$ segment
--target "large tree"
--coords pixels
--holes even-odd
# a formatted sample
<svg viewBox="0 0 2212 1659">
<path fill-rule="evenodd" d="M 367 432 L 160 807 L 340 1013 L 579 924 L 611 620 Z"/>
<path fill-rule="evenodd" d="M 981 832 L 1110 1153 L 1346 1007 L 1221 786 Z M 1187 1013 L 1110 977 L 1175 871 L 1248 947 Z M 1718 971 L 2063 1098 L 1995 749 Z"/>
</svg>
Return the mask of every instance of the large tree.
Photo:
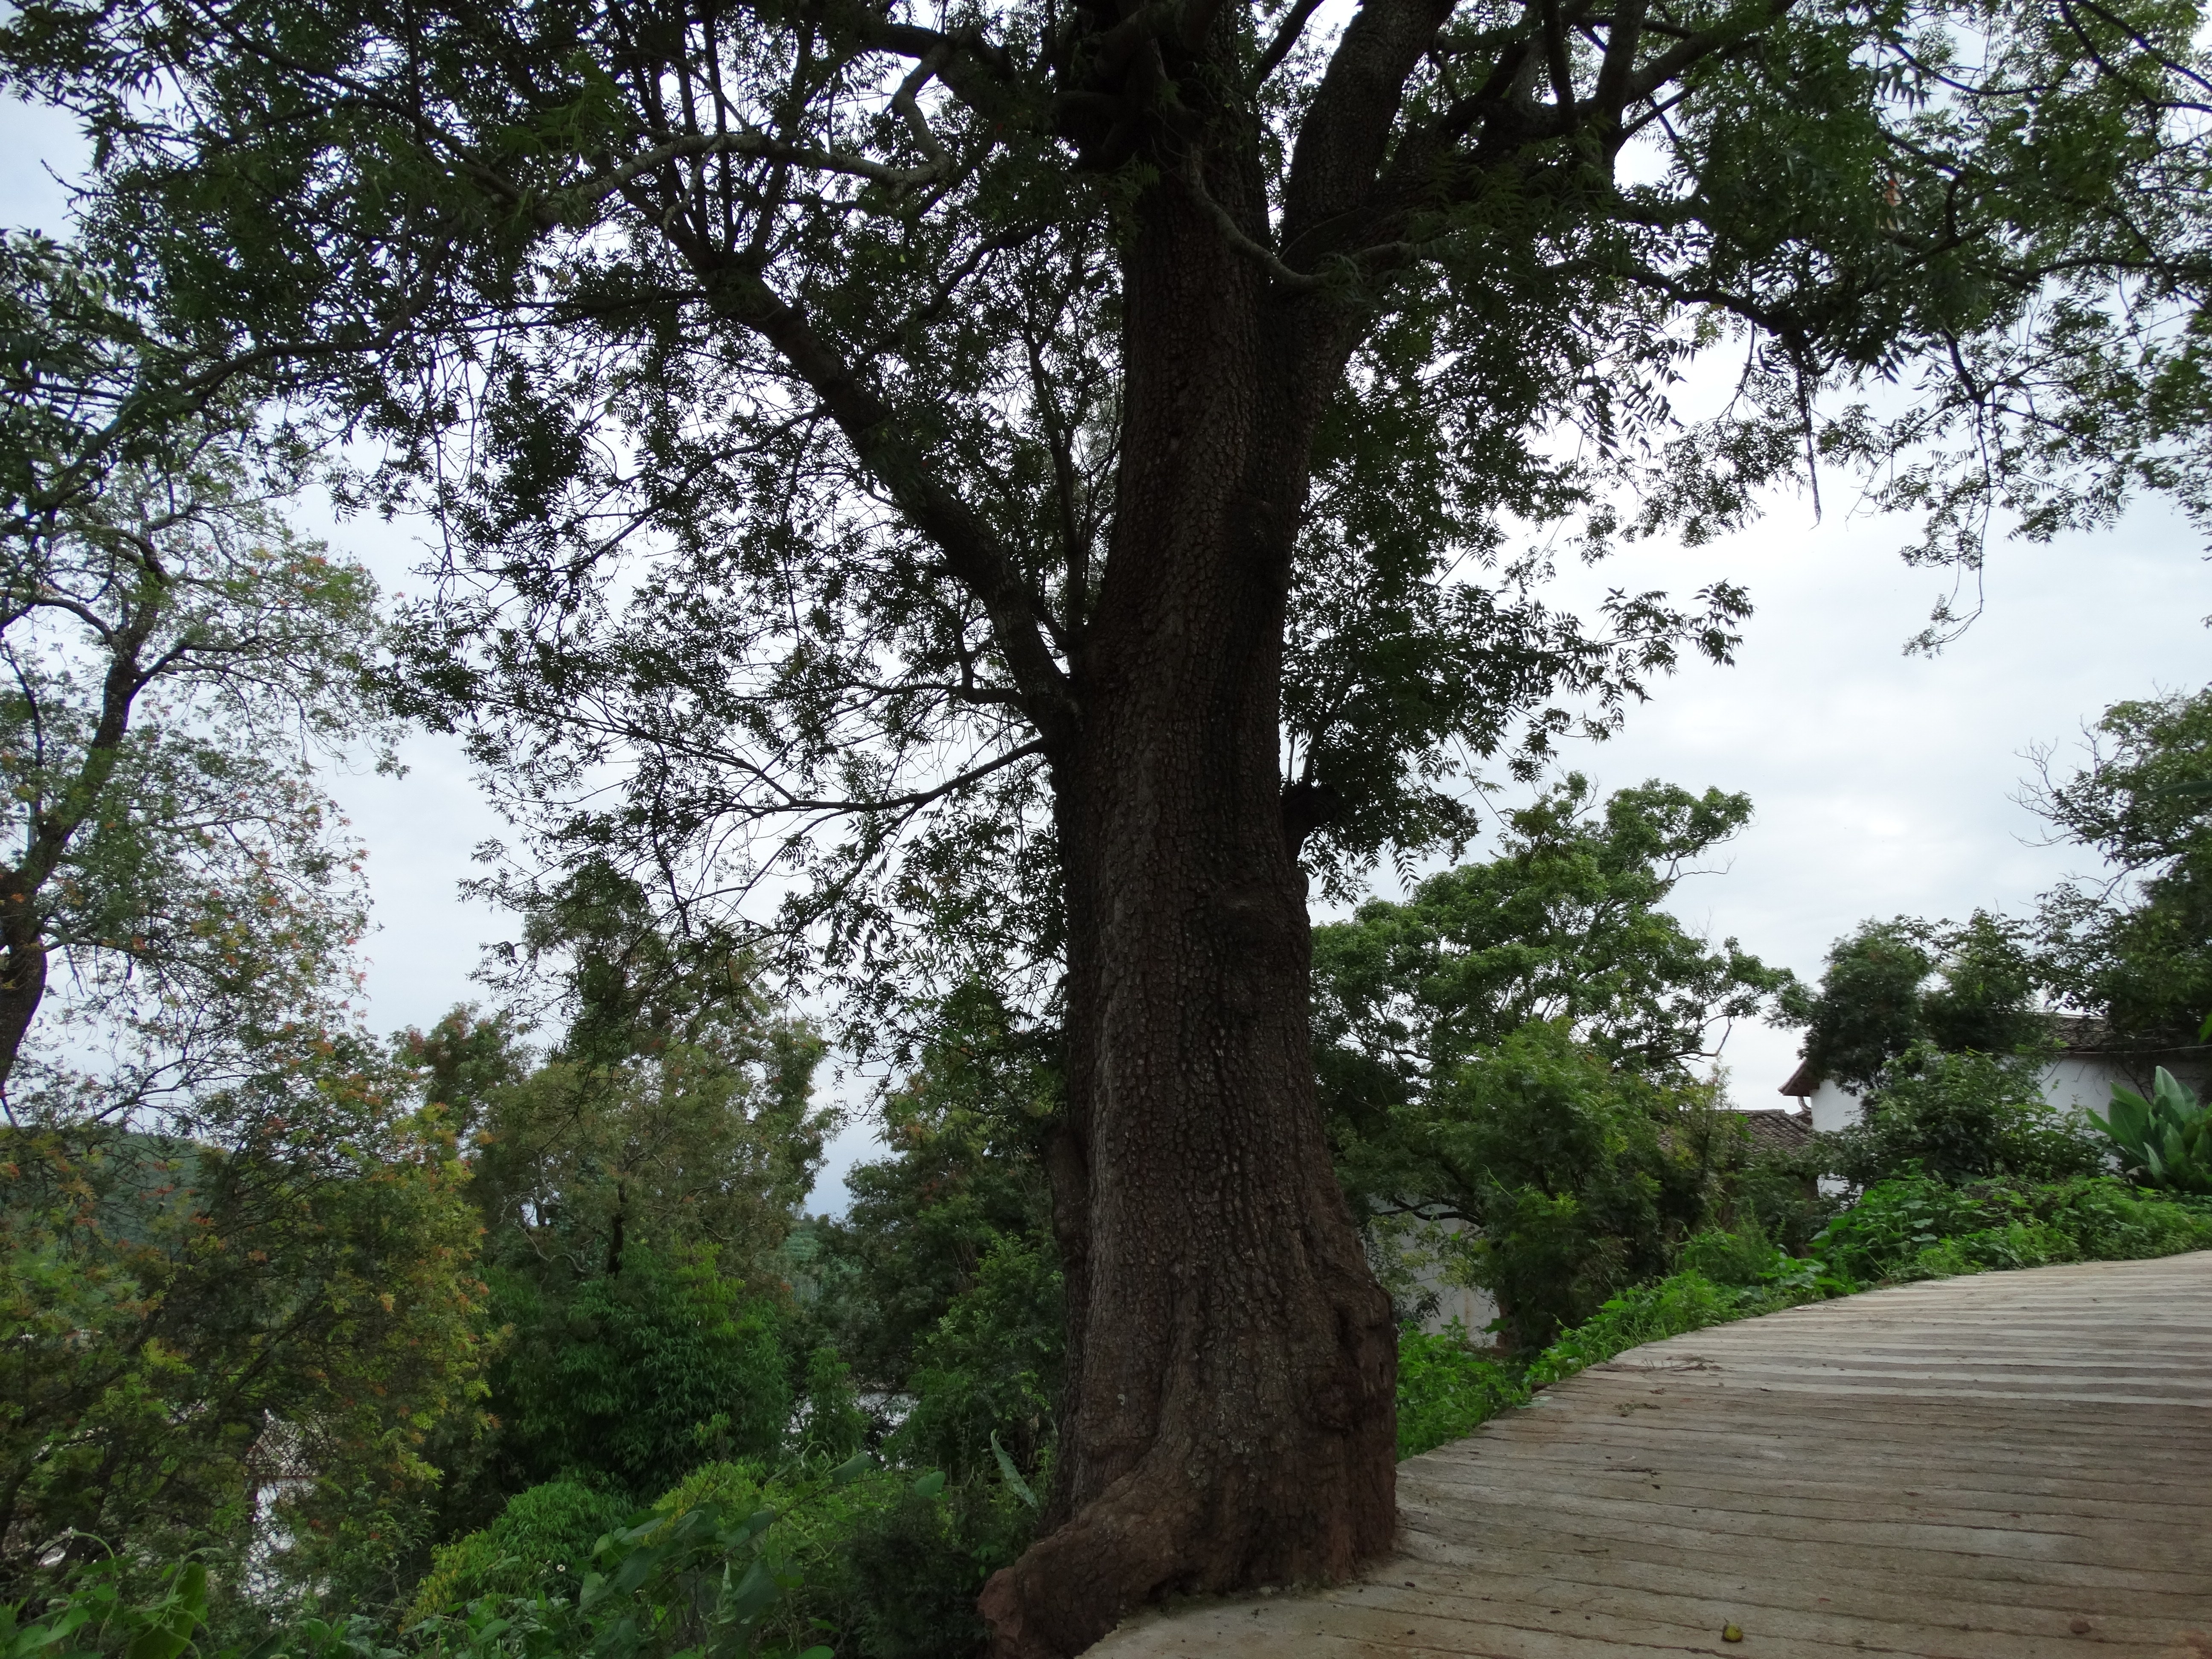
<svg viewBox="0 0 2212 1659">
<path fill-rule="evenodd" d="M 1065 1006 L 1066 1118 L 1052 1157 L 1070 1320 L 1069 1381 L 1048 1534 L 984 1598 L 1005 1652 L 1071 1653 L 1146 1596 L 1339 1575 L 1392 1534 L 1394 1329 L 1331 1175 L 1309 1057 L 1305 888 L 1464 831 L 1463 768 L 1525 736 L 1540 750 L 1575 693 L 1601 721 L 1688 645 L 1725 656 L 1744 596 L 1617 594 L 1587 624 L 1539 602 L 1547 525 L 1589 553 L 1672 524 L 1697 538 L 1742 518 L 1759 487 L 1815 457 L 1872 467 L 1882 501 L 1927 511 L 1919 556 L 1972 562 L 1993 513 L 2039 533 L 2107 516 L 2136 485 L 2196 489 L 2205 83 L 2186 0 L 1369 0 L 1347 17 L 1308 0 L 1016 0 L 933 9 L 893 0 L 576 0 L 526 8 L 427 0 L 33 0 L 4 31 L 13 84 L 80 111 L 99 138 L 101 229 L 161 276 L 178 327 L 228 360 L 271 367 L 351 436 L 386 441 L 364 499 L 427 498 L 447 532 L 421 702 L 472 730 L 555 855 L 634 860 L 680 915 L 781 894 L 855 985 L 989 969 Z M 1737 397 L 1708 422 L 1678 420 L 1669 395 L 1680 364 L 1709 346 L 1741 363 Z"/>
<path fill-rule="evenodd" d="M 2112 1041 L 2145 1051 L 2201 1041 L 2200 1024 L 2212 1010 L 2212 690 L 2117 703 L 2106 710 L 2091 732 L 2089 763 L 2063 781 L 2051 779 L 2047 753 L 2027 801 L 2051 823 L 2057 838 L 2097 849 L 2107 861 L 2101 878 L 2069 880 L 2041 898 L 2038 923 L 2041 950 L 2038 965 L 2063 1000 L 2105 1018 Z"/>
<path fill-rule="evenodd" d="M 391 726 L 370 686 L 381 633 L 368 574 L 294 531 L 277 505 L 298 484 L 300 456 L 229 376 L 171 371 L 189 353 L 165 342 L 122 270 L 43 238 L 11 234 L 0 248 L 0 328 L 11 353 L 0 379 L 0 1109 L 12 1124 L 161 1110 L 174 1126 L 200 1097 L 236 1084 L 289 1047 L 299 1060 L 346 1019 L 347 951 L 366 924 L 360 861 L 317 777 L 317 761 L 363 746 L 382 757 Z"/>
</svg>

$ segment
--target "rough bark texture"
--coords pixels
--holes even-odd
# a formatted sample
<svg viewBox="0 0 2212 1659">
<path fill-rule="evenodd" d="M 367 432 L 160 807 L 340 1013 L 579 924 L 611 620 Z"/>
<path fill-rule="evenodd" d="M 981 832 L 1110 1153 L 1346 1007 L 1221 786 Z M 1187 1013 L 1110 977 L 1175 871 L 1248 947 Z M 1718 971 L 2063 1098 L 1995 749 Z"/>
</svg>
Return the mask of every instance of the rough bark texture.
<svg viewBox="0 0 2212 1659">
<path fill-rule="evenodd" d="M 1322 386 L 1252 265 L 1230 249 L 1189 194 L 1164 187 L 1147 198 L 1126 268 L 1125 446 L 1111 556 L 1077 674 L 1081 731 L 1054 765 L 1070 926 L 1069 1124 L 1054 1161 L 1057 1222 L 1067 1268 L 1072 1347 L 1051 1532 L 984 1591 L 997 1654 L 1028 1659 L 1077 1653 L 1110 1630 L 1125 1609 L 1158 1595 L 1337 1577 L 1389 1543 L 1395 1526 L 1395 1328 L 1333 1173 L 1318 1111 L 1308 1031 L 1310 940 L 1303 880 L 1285 823 L 1279 755 L 1279 680 L 1291 547 Z"/>
<path fill-rule="evenodd" d="M 103 641 L 109 652 L 99 718 L 75 777 L 53 799 L 33 799 L 21 854 L 13 865 L 0 863 L 0 1097 L 12 1074 L 47 987 L 49 943 L 41 891 L 59 869 L 72 840 L 105 795 L 146 678 L 139 659 L 161 613 L 167 585 L 156 575 L 141 583 L 121 626 L 106 632 Z"/>
<path fill-rule="evenodd" d="M 15 872 L 0 873 L 0 902 L 8 904 L 8 915 L 0 921 L 0 1088 L 3 1088 L 14 1068 L 46 989 L 47 975 L 46 945 L 40 932 L 40 912 L 18 882 L 8 878 Z"/>
</svg>

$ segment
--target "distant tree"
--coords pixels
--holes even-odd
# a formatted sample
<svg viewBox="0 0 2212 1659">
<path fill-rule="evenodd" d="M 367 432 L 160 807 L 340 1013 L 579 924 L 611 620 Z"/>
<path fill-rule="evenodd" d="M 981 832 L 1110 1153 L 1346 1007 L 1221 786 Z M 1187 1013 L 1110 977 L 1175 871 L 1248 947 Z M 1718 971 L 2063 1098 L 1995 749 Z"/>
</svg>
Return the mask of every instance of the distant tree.
<svg viewBox="0 0 2212 1659">
<path fill-rule="evenodd" d="M 476 1415 L 489 1333 L 475 1251 L 477 1225 L 454 1139 L 441 1114 L 411 1115 L 397 1103 L 396 1079 L 368 1046 L 341 1038 L 312 1071 L 240 1088 L 206 1110 L 192 1139 L 84 1123 L 0 1132 L 0 1566 L 15 1596 L 49 1569 L 112 1547 L 142 1565 L 213 1547 L 239 1565 L 253 1522 L 249 1453 L 305 1465 L 313 1483 L 279 1517 L 292 1539 L 273 1565 L 342 1596 L 388 1599 L 423 1498 L 439 1474 L 423 1455 L 433 1427 Z"/>
<path fill-rule="evenodd" d="M 2191 1042 L 2212 1006 L 2212 690 L 2113 704 L 2096 724 L 2090 763 L 2063 781 L 2053 781 L 2045 754 L 2042 778 L 2027 797 L 2062 839 L 2100 852 L 2107 862 L 2102 877 L 2067 881 L 2042 898 L 2036 927 L 2045 972 L 2057 993 L 2070 1006 L 2106 1018 L 2113 1038 L 2149 1048 Z"/>
<path fill-rule="evenodd" d="M 1750 820 L 1749 799 L 1709 789 L 1702 797 L 1656 781 L 1613 793 L 1600 809 L 1586 779 L 1576 775 L 1505 817 L 1497 856 L 1424 879 L 1407 902 L 1370 901 L 1349 921 L 1314 929 L 1314 1033 L 1326 1107 L 1357 1115 L 1367 1104 L 1414 1098 L 1428 1084 L 1535 1022 L 1559 1022 L 1609 1064 L 1656 1078 L 1686 1079 L 1692 1061 L 1712 1057 L 1731 1022 L 1756 1016 L 1795 981 L 1787 970 L 1770 969 L 1728 939 L 1717 947 L 1691 933 L 1663 907 L 1679 881 Z"/>
<path fill-rule="evenodd" d="M 1386 1255 L 1410 1223 L 1462 1222 L 1462 1232 L 1419 1227 L 1413 1251 L 1496 1297 L 1509 1344 L 1540 1346 L 1625 1285 L 1668 1270 L 1674 1248 L 1707 1218 L 1723 1168 L 1742 1160 L 1712 1113 L 1715 1088 L 1696 1074 L 1735 1020 L 1756 1016 L 1795 981 L 1726 940 L 1715 948 L 1662 908 L 1680 881 L 1751 818 L 1748 798 L 1652 783 L 1613 793 L 1600 807 L 1586 779 L 1573 775 L 1506 817 L 1497 856 L 1425 879 L 1405 902 L 1370 902 L 1349 921 L 1314 930 L 1316 1059 L 1341 1182 Z"/>
<path fill-rule="evenodd" d="M 1963 925 L 1907 918 L 1868 922 L 1833 946 L 1817 988 L 1795 988 L 1782 999 L 1785 1016 L 1807 1028 L 1805 1059 L 1816 1073 L 1863 1093 L 1880 1087 L 1893 1062 L 1922 1044 L 1944 1053 L 1974 1053 L 2002 1058 L 2044 1051 L 2051 1042 L 2049 1021 L 2042 1011 L 2038 990 L 2048 974 L 2027 930 L 2015 922 L 1978 910 Z"/>
<path fill-rule="evenodd" d="M 832 1117 L 813 1103 L 812 1081 L 825 1045 L 808 1023 L 780 1013 L 761 988 L 754 965 L 724 937 L 665 932 L 635 881 L 601 865 L 571 874 L 554 890 L 528 898 L 523 939 L 503 953 L 507 989 L 567 1018 L 564 1034 L 541 1061 L 529 1064 L 517 1049 L 510 1023 L 456 1012 L 431 1033 L 408 1039 L 428 1087 L 465 1101 L 477 1199 L 492 1230 L 492 1255 L 508 1262 L 561 1261 L 574 1279 L 619 1272 L 627 1243 L 638 1238 L 665 1252 L 711 1245 L 730 1272 L 744 1276 L 781 1243 L 811 1188 Z"/>
<path fill-rule="evenodd" d="M 370 685 L 382 641 L 370 579 L 287 526 L 280 503 L 301 482 L 291 451 L 249 404 L 208 398 L 141 421 L 102 448 L 100 435 L 147 388 L 150 347 L 105 273 L 76 252 L 12 234 L 0 254 L 0 308 L 22 354 L 0 383 L 0 431 L 24 444 L 0 470 L 0 1098 L 13 1118 L 130 1114 L 149 1103 L 188 1114 L 195 1093 L 237 1078 L 255 1048 L 343 1018 L 334 1005 L 349 988 L 346 952 L 365 924 L 360 863 L 315 775 L 318 759 L 342 752 L 388 759 L 389 724 Z M 58 1007 L 65 1034 L 34 1041 L 33 1019 Z"/>
<path fill-rule="evenodd" d="M 1671 1270 L 1675 1249 L 1705 1223 L 1721 1195 L 1721 1176 L 1741 1153 L 1713 1110 L 1713 1087 L 1620 1069 L 1561 1022 L 1536 1021 L 1464 1056 L 1415 1097 L 1338 1131 L 1339 1171 L 1354 1205 L 1388 1239 L 1406 1230 L 1391 1224 L 1461 1222 L 1460 1231 L 1418 1227 L 1426 1253 L 1453 1279 L 1487 1290 L 1498 1303 L 1506 1346 L 1539 1349 L 1622 1289 Z"/>
<path fill-rule="evenodd" d="M 1058 1250 L 1051 1233 L 1049 1181 L 1043 1152 L 1060 1105 L 1054 1034 L 1027 1026 L 985 988 L 971 984 L 946 999 L 912 1072 L 884 1095 L 882 1109 L 887 1156 L 858 1164 L 846 1176 L 850 1204 L 842 1219 L 817 1224 L 814 1268 L 825 1294 L 816 1315 L 864 1378 L 879 1386 L 907 1387 L 925 1339 L 961 1297 L 975 1288 L 985 1261 L 1005 1245 L 1041 1254 L 1048 1269 Z"/>
<path fill-rule="evenodd" d="M 492 978 L 514 1007 L 491 1017 L 458 1008 L 429 1031 L 405 1033 L 400 1046 L 424 1097 L 443 1103 L 465 1140 L 471 1197 L 483 1218 L 492 1314 L 510 1334 L 490 1373 L 489 1436 L 447 1435 L 441 1443 L 448 1473 L 435 1526 L 446 1538 L 481 1528 L 520 1491 L 570 1474 L 612 1484 L 638 1500 L 655 1497 L 703 1458 L 774 1454 L 788 1414 L 799 1356 L 785 1352 L 788 1309 L 779 1252 L 816 1177 L 830 1118 L 811 1094 L 824 1044 L 810 1025 L 781 1012 L 762 988 L 753 963 L 723 936 L 668 932 L 634 880 L 604 866 L 587 866 L 548 890 L 521 893 L 522 937 L 495 957 Z M 520 1040 L 523 1020 L 560 1018 L 561 1036 L 541 1055 Z"/>
<path fill-rule="evenodd" d="M 620 1271 L 565 1285 L 493 1267 L 494 1308 L 514 1332 L 490 1370 L 490 1408 L 500 1419 L 498 1450 L 517 1491 L 564 1475 L 599 1479 L 643 1504 L 675 1485 L 694 1466 L 714 1458 L 771 1457 L 780 1448 L 793 1401 L 774 1305 L 755 1290 L 716 1273 L 712 1255 L 665 1256 L 641 1241 L 629 1250 Z"/>
</svg>

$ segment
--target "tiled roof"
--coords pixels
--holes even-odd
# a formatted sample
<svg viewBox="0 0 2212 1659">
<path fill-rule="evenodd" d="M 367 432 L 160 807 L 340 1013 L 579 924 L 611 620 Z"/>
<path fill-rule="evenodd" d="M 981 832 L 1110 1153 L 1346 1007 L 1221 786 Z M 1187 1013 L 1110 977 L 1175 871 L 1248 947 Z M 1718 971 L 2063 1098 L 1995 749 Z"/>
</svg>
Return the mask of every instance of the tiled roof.
<svg viewBox="0 0 2212 1659">
<path fill-rule="evenodd" d="M 1810 1111 L 1808 1108 L 1795 1111 L 1778 1109 L 1733 1109 L 1728 1114 L 1743 1121 L 1755 1150 L 1782 1153 L 1796 1152 L 1808 1146 L 1814 1133 Z"/>
</svg>

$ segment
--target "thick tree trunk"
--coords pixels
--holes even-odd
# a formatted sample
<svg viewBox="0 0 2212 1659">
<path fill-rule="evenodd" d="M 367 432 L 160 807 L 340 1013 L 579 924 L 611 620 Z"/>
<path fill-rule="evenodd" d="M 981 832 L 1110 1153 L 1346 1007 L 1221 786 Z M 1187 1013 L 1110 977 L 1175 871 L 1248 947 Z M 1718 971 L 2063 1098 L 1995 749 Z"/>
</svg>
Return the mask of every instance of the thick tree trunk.
<svg viewBox="0 0 2212 1659">
<path fill-rule="evenodd" d="M 1124 455 L 1109 565 L 1078 671 L 1081 734 L 1054 764 L 1069 920 L 1069 1124 L 1054 1158 L 1055 1207 L 1068 1275 L 1071 1364 L 1049 1534 L 985 1589 L 996 1654 L 1028 1659 L 1076 1654 L 1110 1630 L 1124 1611 L 1157 1595 L 1336 1577 L 1389 1543 L 1395 1524 L 1395 1328 L 1334 1176 L 1319 1115 L 1308 1035 L 1310 944 L 1303 878 L 1285 825 L 1279 744 L 1279 685 L 1290 550 L 1320 393 L 1295 374 L 1257 277 L 1187 198 L 1170 186 L 1152 191 L 1127 266 Z"/>
<path fill-rule="evenodd" d="M 37 922 L 33 894 L 25 895 L 19 882 L 0 882 L 0 902 L 8 903 L 10 913 L 0 924 L 0 1091 L 4 1090 L 42 1000 L 47 980 L 47 949 Z"/>
</svg>

